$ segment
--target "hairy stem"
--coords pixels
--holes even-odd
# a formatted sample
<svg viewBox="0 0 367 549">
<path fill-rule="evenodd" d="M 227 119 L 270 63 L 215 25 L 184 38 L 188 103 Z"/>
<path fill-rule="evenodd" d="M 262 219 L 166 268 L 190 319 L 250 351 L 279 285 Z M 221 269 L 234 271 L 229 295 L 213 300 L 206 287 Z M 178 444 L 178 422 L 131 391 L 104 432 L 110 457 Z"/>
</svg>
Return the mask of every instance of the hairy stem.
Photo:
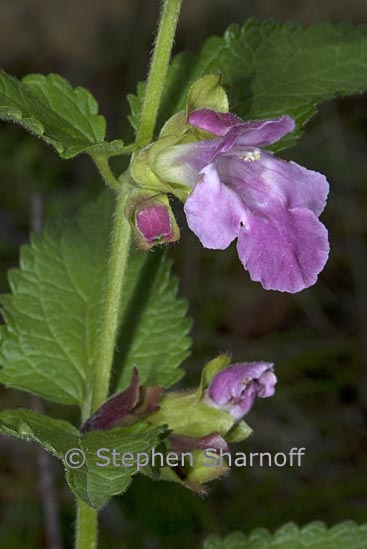
<svg viewBox="0 0 367 549">
<path fill-rule="evenodd" d="M 108 186 L 114 190 L 118 191 L 122 188 L 118 180 L 114 175 L 110 167 L 108 159 L 102 155 L 90 154 L 91 157 L 95 163 L 104 181 Z"/>
<path fill-rule="evenodd" d="M 108 396 L 115 345 L 118 327 L 120 301 L 128 259 L 131 229 L 124 213 L 124 209 L 128 194 L 127 189 L 122 186 L 112 173 L 107 159 L 99 155 L 91 155 L 106 184 L 116 191 L 116 200 L 112 232 L 110 255 L 106 279 L 106 291 L 101 323 L 96 361 L 88 397 L 82 411 L 82 421 L 84 421 L 105 401 Z M 137 134 L 136 145 L 141 147 L 149 143 L 152 139 L 171 52 L 182 0 L 164 0 L 159 26 L 152 59 L 140 124 Z M 77 517 L 75 549 L 96 549 L 98 532 L 98 513 L 87 506 L 82 500 L 77 499 Z"/>
<path fill-rule="evenodd" d="M 108 395 L 118 324 L 120 301 L 128 257 L 130 240 L 130 226 L 124 214 L 124 208 L 128 193 L 121 191 L 116 194 L 116 199 L 111 240 L 110 256 L 107 271 L 105 295 L 96 361 L 88 396 L 82 411 L 82 418 L 83 422 L 107 399 Z M 98 516 L 96 511 L 88 507 L 82 500 L 77 499 L 77 521 L 75 549 L 96 549 L 97 545 L 98 525 Z"/>
<path fill-rule="evenodd" d="M 77 505 L 77 524 L 75 545 L 75 549 L 97 549 L 97 544 L 98 516 L 96 511 L 90 508 L 82 501 L 78 498 Z"/>
<path fill-rule="evenodd" d="M 120 303 L 121 296 L 127 264 L 129 251 L 131 229 L 124 213 L 124 209 L 127 197 L 127 192 L 120 191 L 116 196 L 116 200 L 111 239 L 110 255 L 106 280 L 106 291 L 100 331 L 99 334 L 99 341 L 96 360 L 94 374 L 92 381 L 92 395 L 90 412 L 94 412 L 108 397 L 109 387 L 118 326 Z"/>
<path fill-rule="evenodd" d="M 150 68 L 141 118 L 140 125 L 137 132 L 136 143 L 137 147 L 142 147 L 148 144 L 152 139 L 155 127 L 157 115 L 163 90 L 165 85 L 165 81 L 176 29 L 182 3 L 182 0 L 165 0 L 161 16 Z"/>
</svg>

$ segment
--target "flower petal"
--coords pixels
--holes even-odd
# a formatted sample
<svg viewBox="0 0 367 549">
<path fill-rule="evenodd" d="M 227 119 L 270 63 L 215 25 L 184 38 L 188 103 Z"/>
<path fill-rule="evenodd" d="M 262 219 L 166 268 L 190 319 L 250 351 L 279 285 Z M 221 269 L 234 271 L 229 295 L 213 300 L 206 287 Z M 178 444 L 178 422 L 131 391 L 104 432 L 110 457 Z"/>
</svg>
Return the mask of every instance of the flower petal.
<svg viewBox="0 0 367 549">
<path fill-rule="evenodd" d="M 318 217 L 324 209 L 329 191 L 329 185 L 324 175 L 317 172 L 305 168 L 292 161 L 288 162 L 275 157 L 267 152 L 262 151 L 261 156 L 258 162 L 258 166 L 262 169 L 262 178 L 267 185 L 271 188 L 277 188 L 282 195 L 288 208 L 301 207 L 305 207 L 312 210 Z"/>
<path fill-rule="evenodd" d="M 211 109 L 207 109 L 199 109 L 190 113 L 188 119 L 188 123 L 218 136 L 224 136 L 234 125 L 243 124 L 243 120 L 231 113 L 223 113 L 215 111 Z"/>
<path fill-rule="evenodd" d="M 251 161 L 247 159 L 249 149 L 245 149 L 245 154 L 225 154 L 217 159 L 217 168 L 221 181 L 237 192 L 244 199 L 246 204 L 252 211 L 272 207 L 273 200 L 279 202 L 286 208 L 304 207 L 310 209 L 318 216 L 324 209 L 329 189 L 329 185 L 325 177 L 321 174 L 305 168 L 293 162 L 288 162 L 277 158 L 268 152 L 260 151 L 257 159 Z"/>
<path fill-rule="evenodd" d="M 236 141 L 236 145 L 241 146 L 247 146 L 262 147 L 267 146 L 280 140 L 285 135 L 291 132 L 295 129 L 295 121 L 290 117 L 285 115 L 275 119 L 245 122 L 242 124 L 243 132 L 239 134 Z"/>
<path fill-rule="evenodd" d="M 202 179 L 197 184 L 185 204 L 184 209 L 190 229 L 197 235 L 204 247 L 212 249 L 226 249 L 238 234 L 241 221 L 246 219 L 246 214 L 240 197 L 232 190 L 227 186 L 223 185 L 219 179 L 218 174 L 214 165 L 210 163 L 202 172 Z"/>
<path fill-rule="evenodd" d="M 171 183 L 181 184 L 190 187 L 194 187 L 198 180 L 200 171 L 211 162 L 217 151 L 220 146 L 222 139 L 212 139 L 191 143 L 175 145 L 159 152 L 154 159 L 153 169 L 156 174 L 162 179 Z"/>
<path fill-rule="evenodd" d="M 257 397 L 264 398 L 274 395 L 277 379 L 273 371 L 273 364 L 264 362 L 254 362 L 252 363 L 239 363 L 231 365 L 215 375 L 210 385 L 204 402 L 226 410 L 237 420 L 241 418 L 250 411 Z"/>
<path fill-rule="evenodd" d="M 209 387 L 209 396 L 216 404 L 221 405 L 225 404 L 234 397 L 240 396 L 244 388 L 244 380 L 247 383 L 260 378 L 270 369 L 273 367 L 273 363 L 261 362 L 251 362 L 247 363 L 239 363 L 233 364 L 222 370 L 215 375 Z"/>
<path fill-rule="evenodd" d="M 191 112 L 187 120 L 190 124 L 214 134 L 225 138 L 222 143 L 223 150 L 227 150 L 234 145 L 261 147 L 269 145 L 277 141 L 290 132 L 294 130 L 295 124 L 292 118 L 288 116 L 282 116 L 276 119 L 262 120 L 255 120 L 244 122 L 236 116 L 230 113 L 221 113 L 208 109 L 202 109 Z"/>
<path fill-rule="evenodd" d="M 274 204 L 272 209 L 257 212 L 249 217 L 247 226 L 241 228 L 238 239 L 237 248 L 240 259 L 244 266 L 248 270 L 252 280 L 261 282 L 264 288 L 293 293 L 303 290 L 316 282 L 318 273 L 322 270 L 328 257 L 329 248 L 327 232 L 324 226 L 310 210 L 303 208 L 294 208 L 289 210 L 279 205 Z"/>
<path fill-rule="evenodd" d="M 173 234 L 172 229 L 170 213 L 167 207 L 162 204 L 148 204 L 147 206 L 137 210 L 136 215 L 136 224 L 137 228 L 149 246 L 157 241 L 164 241 L 169 242 L 172 238 Z"/>
</svg>

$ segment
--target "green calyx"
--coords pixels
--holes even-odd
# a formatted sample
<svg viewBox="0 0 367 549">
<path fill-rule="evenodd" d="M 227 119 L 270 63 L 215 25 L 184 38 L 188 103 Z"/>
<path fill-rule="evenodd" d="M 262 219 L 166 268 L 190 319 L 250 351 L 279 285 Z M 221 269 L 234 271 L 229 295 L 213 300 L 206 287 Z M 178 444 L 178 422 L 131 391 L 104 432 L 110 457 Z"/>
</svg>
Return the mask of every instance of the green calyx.
<svg viewBox="0 0 367 549">
<path fill-rule="evenodd" d="M 169 393 L 163 396 L 160 401 L 160 409 L 149 417 L 149 423 L 156 425 L 160 425 L 167 424 L 172 431 L 179 434 L 192 437 L 202 437 L 215 431 L 224 437 L 231 429 L 234 425 L 234 419 L 229 413 L 209 406 L 199 401 L 198 400 L 196 391 L 180 393 Z"/>
<path fill-rule="evenodd" d="M 228 441 L 238 441 L 243 440 L 249 436 L 251 430 L 244 421 L 236 422 L 232 415 L 225 411 L 210 406 L 203 402 L 202 399 L 204 393 L 217 373 L 229 366 L 231 359 L 229 355 L 223 354 L 208 362 L 204 367 L 198 389 L 184 392 L 173 392 L 165 394 L 160 400 L 159 405 L 160 409 L 149 417 L 149 422 L 155 425 L 159 425 L 166 424 L 175 433 L 182 435 L 193 437 L 203 437 L 215 431 Z"/>
<path fill-rule="evenodd" d="M 212 109 L 219 112 L 229 112 L 229 104 L 227 95 L 224 89 L 221 85 L 221 75 L 218 73 L 204 76 L 198 80 L 190 87 L 187 98 L 186 114 L 188 115 L 192 111 L 204 108 Z"/>
<path fill-rule="evenodd" d="M 251 428 L 243 421 L 238 422 L 226 411 L 212 407 L 202 401 L 203 393 L 209 386 L 215 375 L 229 365 L 231 359 L 229 355 L 223 354 L 208 362 L 204 368 L 202 374 L 200 384 L 197 390 L 167 393 L 159 401 L 159 410 L 149 417 L 149 423 L 156 425 L 166 424 L 175 433 L 192 437 L 203 437 L 213 432 L 217 433 L 230 442 L 235 442 L 243 440 L 251 434 Z"/>
<path fill-rule="evenodd" d="M 133 155 L 130 167 L 131 176 L 141 188 L 175 195 L 180 201 L 185 201 L 191 191 L 192 187 L 189 183 L 173 181 L 169 176 L 169 171 L 158 169 L 159 157 L 174 147 L 204 140 L 215 137 L 211 134 L 188 124 L 188 116 L 195 110 L 206 108 L 215 110 L 219 112 L 228 112 L 229 108 L 227 95 L 220 83 L 220 74 L 209 74 L 196 81 L 191 87 L 188 92 L 185 111 L 178 112 L 167 121 L 160 132 L 158 140 Z"/>
<path fill-rule="evenodd" d="M 166 455 L 170 452 L 180 460 L 180 468 L 165 466 L 152 472 L 152 477 L 181 483 L 197 493 L 206 494 L 205 483 L 225 475 L 229 469 L 225 460 L 210 460 L 210 455 L 218 457 L 218 452 L 229 451 L 226 443 L 244 441 L 252 432 L 251 428 L 243 421 L 238 422 L 226 411 L 210 406 L 202 400 L 214 376 L 229 365 L 230 359 L 229 355 L 220 355 L 205 366 L 198 389 L 185 392 L 176 392 L 164 394 L 159 401 L 159 409 L 145 419 L 148 423 L 155 426 L 166 425 L 170 433 L 162 445 L 162 450 Z"/>
<path fill-rule="evenodd" d="M 148 146 L 133 155 L 130 167 L 130 172 L 132 177 L 140 188 L 148 191 L 168 194 L 169 193 L 174 195 L 182 201 L 185 201 L 191 190 L 189 187 L 165 180 L 159 175 L 154 168 L 157 156 L 162 152 L 179 143 L 179 139 L 175 136 L 168 136 L 162 138 Z"/>
<path fill-rule="evenodd" d="M 213 456 L 220 449 L 215 445 L 218 438 L 225 446 L 226 434 L 231 432 L 236 426 L 233 418 L 226 412 L 208 406 L 198 400 L 196 391 L 181 393 L 168 393 L 161 398 L 159 403 L 160 409 L 147 418 L 148 423 L 155 426 L 165 424 L 171 433 L 165 441 L 162 450 L 166 455 L 170 453 L 178 459 L 179 467 L 170 467 L 166 465 L 155 472 L 155 478 L 177 482 L 197 493 L 202 494 L 206 493 L 205 483 L 220 478 L 230 470 L 225 461 L 213 460 L 213 464 L 208 465 L 209 448 L 215 448 Z M 247 436 L 252 432 L 248 427 Z"/>
<path fill-rule="evenodd" d="M 220 478 L 227 474 L 230 469 L 223 458 L 221 465 L 217 458 L 211 460 L 209 456 L 216 455 L 206 450 L 204 455 L 203 450 L 192 450 L 189 457 L 185 457 L 183 467 L 180 462 L 179 473 L 176 468 L 166 466 L 160 469 L 158 473 L 149 475 L 158 480 L 172 481 L 182 485 L 194 492 L 203 496 L 207 494 L 206 483 Z"/>
</svg>

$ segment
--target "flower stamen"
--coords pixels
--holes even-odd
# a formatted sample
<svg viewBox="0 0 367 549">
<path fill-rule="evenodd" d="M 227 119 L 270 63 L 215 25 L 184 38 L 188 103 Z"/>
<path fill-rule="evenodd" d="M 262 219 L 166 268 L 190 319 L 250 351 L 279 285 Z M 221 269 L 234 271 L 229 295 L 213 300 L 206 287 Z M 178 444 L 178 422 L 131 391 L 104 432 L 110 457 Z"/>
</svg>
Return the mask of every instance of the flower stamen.
<svg viewBox="0 0 367 549">
<path fill-rule="evenodd" d="M 250 151 L 252 152 L 247 152 L 243 155 L 239 155 L 239 157 L 240 159 L 245 161 L 246 162 L 250 162 L 258 160 L 261 158 L 261 154 L 260 151 Z"/>
</svg>

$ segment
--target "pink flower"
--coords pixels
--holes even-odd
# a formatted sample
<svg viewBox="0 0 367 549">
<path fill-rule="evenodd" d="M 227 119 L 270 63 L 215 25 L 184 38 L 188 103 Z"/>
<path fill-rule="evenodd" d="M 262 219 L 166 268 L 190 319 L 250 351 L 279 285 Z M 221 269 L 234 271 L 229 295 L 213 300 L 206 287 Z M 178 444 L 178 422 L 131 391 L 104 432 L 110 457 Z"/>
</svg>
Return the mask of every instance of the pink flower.
<svg viewBox="0 0 367 549">
<path fill-rule="evenodd" d="M 136 241 L 139 247 L 143 250 L 148 250 L 157 245 L 170 243 L 178 240 L 180 236 L 179 229 L 169 203 L 167 196 L 161 193 L 150 193 L 146 191 L 137 191 L 130 195 L 126 209 L 128 218 Z"/>
<path fill-rule="evenodd" d="M 257 397 L 264 398 L 268 398 L 274 394 L 277 379 L 273 371 L 273 364 L 262 362 L 254 363 L 239 363 L 231 365 L 224 369 L 214 376 L 208 388 L 205 392 L 202 400 L 208 405 L 228 411 L 236 420 L 239 420 L 250 411 Z"/>
<path fill-rule="evenodd" d="M 294 129 L 294 122 L 288 115 L 276 119 L 245 122 L 230 113 L 219 113 L 207 108 L 191 112 L 188 119 L 189 124 L 211 133 L 213 138 L 191 143 L 174 145 L 158 153 L 154 169 L 161 178 L 172 183 L 184 184 L 193 188 L 184 208 L 189 227 L 197 235 L 204 247 L 214 249 L 225 249 L 237 237 L 237 249 L 240 260 L 249 273 L 252 280 L 261 282 L 264 288 L 294 293 L 302 290 L 315 283 L 328 258 L 329 248 L 327 231 L 318 218 L 325 206 L 329 187 L 325 176 L 294 163 L 281 160 L 262 148 L 275 142 Z"/>
</svg>

